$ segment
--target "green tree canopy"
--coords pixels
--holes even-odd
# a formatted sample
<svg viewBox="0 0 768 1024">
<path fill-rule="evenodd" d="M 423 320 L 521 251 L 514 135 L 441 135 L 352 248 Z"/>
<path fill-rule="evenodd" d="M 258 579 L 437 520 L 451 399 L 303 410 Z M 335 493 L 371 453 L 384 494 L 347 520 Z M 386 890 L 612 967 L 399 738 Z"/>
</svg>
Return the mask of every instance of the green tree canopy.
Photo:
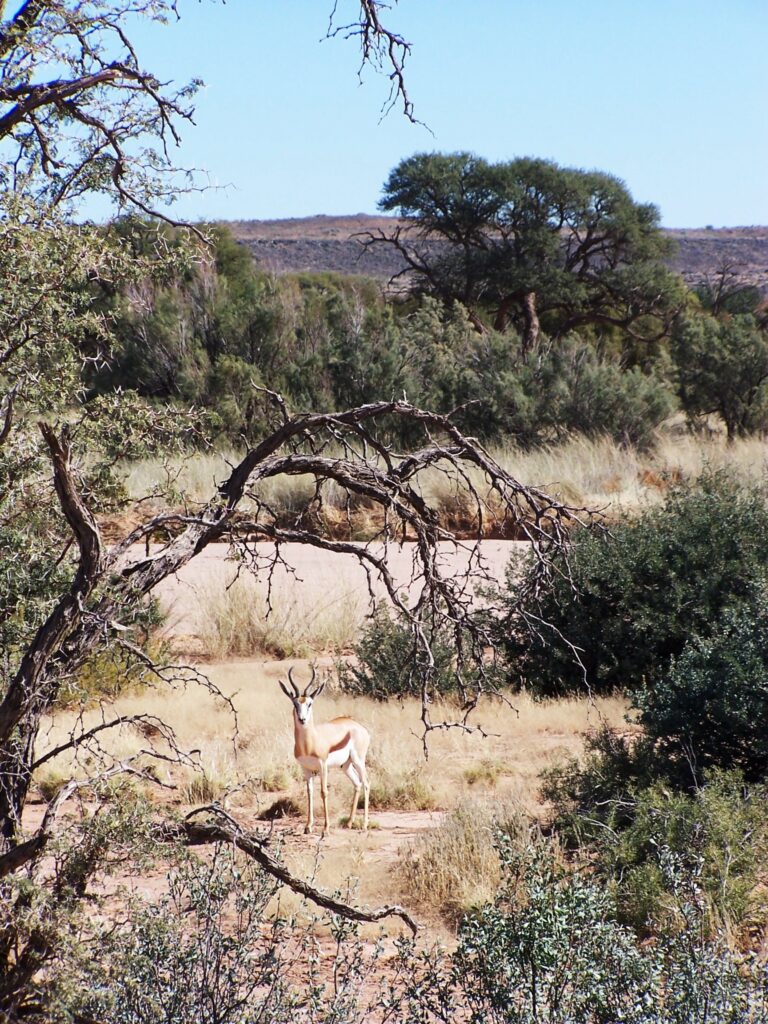
<svg viewBox="0 0 768 1024">
<path fill-rule="evenodd" d="M 522 331 L 528 348 L 535 343 L 541 324 L 553 335 L 560 336 L 589 325 L 620 329 L 646 341 L 664 334 L 682 302 L 683 286 L 660 262 L 670 255 L 671 243 L 661 234 L 657 207 L 635 202 L 623 182 L 610 174 L 562 167 L 548 160 L 523 158 L 494 164 L 468 152 L 416 154 L 402 161 L 391 173 L 384 186 L 380 209 L 409 218 L 413 224 L 371 237 L 371 242 L 396 246 L 417 289 L 450 302 L 457 299 L 477 315 L 491 312 L 496 329 L 504 329 L 511 319 Z"/>
<path fill-rule="evenodd" d="M 673 334 L 672 354 L 677 367 L 678 389 L 682 406 L 690 418 L 713 413 L 719 414 L 725 424 L 729 440 L 768 427 L 768 334 L 759 328 L 752 314 L 738 314 L 720 319 L 704 316 L 682 321 Z"/>
</svg>

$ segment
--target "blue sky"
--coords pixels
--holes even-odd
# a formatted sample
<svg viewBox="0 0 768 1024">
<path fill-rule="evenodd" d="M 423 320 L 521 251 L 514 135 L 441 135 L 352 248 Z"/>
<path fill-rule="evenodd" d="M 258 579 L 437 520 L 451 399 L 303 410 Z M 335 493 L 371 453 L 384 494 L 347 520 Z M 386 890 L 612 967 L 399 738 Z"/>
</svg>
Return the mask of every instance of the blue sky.
<svg viewBox="0 0 768 1024">
<path fill-rule="evenodd" d="M 417 114 L 433 131 L 408 123 L 397 110 L 379 118 L 389 83 L 369 71 L 358 85 L 356 45 L 339 39 L 323 41 L 332 0 L 180 0 L 181 21 L 168 27 L 142 26 L 138 38 L 145 65 L 163 78 L 182 82 L 199 75 L 207 84 L 197 101 L 196 127 L 186 126 L 178 162 L 203 169 L 215 189 L 179 201 L 174 213 L 192 219 L 272 218 L 375 211 L 383 181 L 396 162 L 416 151 L 465 149 L 494 160 L 529 154 L 553 159 L 564 165 L 599 168 L 623 177 L 636 199 L 658 203 L 666 227 L 768 224 L 768 75 L 765 55 L 768 44 L 767 0 L 479 0 L 400 0 L 387 17 L 413 43 L 407 81 Z M 339 0 L 339 20 L 355 12 L 354 0 Z"/>
</svg>

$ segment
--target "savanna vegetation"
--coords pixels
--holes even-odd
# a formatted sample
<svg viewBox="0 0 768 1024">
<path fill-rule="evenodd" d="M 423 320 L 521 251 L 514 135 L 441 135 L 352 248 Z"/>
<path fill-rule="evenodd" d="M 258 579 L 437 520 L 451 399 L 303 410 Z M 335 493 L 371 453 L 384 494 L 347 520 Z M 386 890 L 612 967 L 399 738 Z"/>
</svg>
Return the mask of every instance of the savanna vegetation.
<svg viewBox="0 0 768 1024">
<path fill-rule="evenodd" d="M 766 494 L 753 457 L 768 416 L 766 327 L 759 294 L 724 272 L 691 292 L 666 267 L 658 210 L 636 202 L 617 178 L 525 158 L 494 164 L 469 154 L 421 154 L 403 161 L 385 182 L 382 209 L 399 212 L 410 225 L 368 243 L 396 246 L 411 271 L 396 294 L 357 278 L 264 275 L 222 227 L 173 225 L 161 207 L 186 180 L 168 157 L 180 126 L 191 118 L 196 83 L 175 93 L 143 68 L 128 35 L 131 19 L 174 17 L 171 0 L 32 0 L 0 8 L 0 1017 L 9 1021 L 131 1022 L 379 1021 L 726 1022 L 766 1020 L 764 876 L 768 857 Z M 208 595 L 197 639 L 208 659 L 325 657 L 337 689 L 328 700 L 373 723 L 373 813 L 441 813 L 383 871 L 372 897 L 406 903 L 364 909 L 350 879 L 387 840 L 350 835 L 345 877 L 324 877 L 312 851 L 297 860 L 287 830 L 257 822 L 293 808 L 300 781 L 290 753 L 290 715 L 265 696 L 284 666 L 238 667 L 202 664 L 168 643 L 158 589 L 214 548 L 225 548 L 233 573 Z M 386 26 L 387 6 L 366 0 L 336 33 L 360 42 L 363 62 L 383 66 L 406 116 L 414 116 L 402 73 L 409 43 Z M 326 556 L 353 558 L 368 584 L 343 603 L 301 604 L 286 556 L 294 544 Z M 677 413 L 679 445 L 722 427 L 721 465 L 665 471 L 659 428 Z M 587 499 L 637 481 L 642 459 L 655 500 L 601 515 Z M 524 541 L 504 579 L 481 556 L 491 520 L 498 536 Z M 571 464 L 579 450 L 600 464 L 600 487 L 553 472 L 553 450 Z M 97 193 L 114 201 L 116 217 L 102 226 L 82 222 L 79 200 Z M 447 949 L 411 934 L 417 911 L 452 937 Z M 445 555 L 454 533 L 467 541 L 458 569 Z M 750 473 L 727 466 L 742 452 Z M 196 488 L 183 480 L 203 464 Z M 407 547 L 405 577 L 394 563 Z"/>
</svg>

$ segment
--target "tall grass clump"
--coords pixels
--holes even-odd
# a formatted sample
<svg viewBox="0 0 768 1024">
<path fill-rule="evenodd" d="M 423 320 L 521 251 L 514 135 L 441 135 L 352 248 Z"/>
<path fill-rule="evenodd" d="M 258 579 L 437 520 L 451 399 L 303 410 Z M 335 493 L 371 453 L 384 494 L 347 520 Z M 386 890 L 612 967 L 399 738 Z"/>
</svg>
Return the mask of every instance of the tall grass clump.
<svg viewBox="0 0 768 1024">
<path fill-rule="evenodd" d="M 436 791 L 425 778 L 423 772 L 416 768 L 408 770 L 392 770 L 377 763 L 371 774 L 370 805 L 373 810 L 425 811 L 434 810 L 439 806 Z"/>
<path fill-rule="evenodd" d="M 398 865 L 399 879 L 405 898 L 437 914 L 455 925 L 471 908 L 493 899 L 501 880 L 501 867 L 496 840 L 497 833 L 505 833 L 513 843 L 523 842 L 528 830 L 518 813 L 502 804 L 467 800 L 458 804 L 437 828 L 431 830 L 403 850 Z"/>
<path fill-rule="evenodd" d="M 240 575 L 228 586 L 223 584 L 209 586 L 202 596 L 200 635 L 207 656 L 216 659 L 241 656 L 246 657 L 261 653 L 281 657 L 305 657 L 320 651 L 342 652 L 350 648 L 357 634 L 363 614 L 359 597 L 352 593 L 336 593 L 311 602 L 301 594 L 300 587 L 274 586 L 269 601 L 263 587 L 249 575 Z"/>
</svg>

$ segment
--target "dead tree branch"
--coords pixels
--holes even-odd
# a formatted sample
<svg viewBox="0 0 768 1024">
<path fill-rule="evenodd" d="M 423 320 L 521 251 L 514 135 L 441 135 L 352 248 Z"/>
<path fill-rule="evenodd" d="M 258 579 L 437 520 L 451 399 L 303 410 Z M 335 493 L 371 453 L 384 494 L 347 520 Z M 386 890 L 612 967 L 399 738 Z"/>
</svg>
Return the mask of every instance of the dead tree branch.
<svg viewBox="0 0 768 1024">
<path fill-rule="evenodd" d="M 326 38 L 342 37 L 346 39 L 355 39 L 359 42 L 361 59 L 358 77 L 368 65 L 388 76 L 390 83 L 390 93 L 382 108 L 382 115 L 386 115 L 400 100 L 403 114 L 413 123 L 421 123 L 415 118 L 413 104 L 408 94 L 405 77 L 405 64 L 411 52 L 411 44 L 401 35 L 385 26 L 382 20 L 382 11 L 389 9 L 391 5 L 380 0 L 359 0 L 359 15 L 356 20 L 343 24 L 336 24 L 338 0 L 334 4 L 329 20 Z"/>
<path fill-rule="evenodd" d="M 267 850 L 264 839 L 256 834 L 245 831 L 230 815 L 222 813 L 217 807 L 204 807 L 196 810 L 180 823 L 166 823 L 158 827 L 154 833 L 156 840 L 164 842 L 179 842 L 187 846 L 207 845 L 213 843 L 227 843 L 234 846 L 256 862 L 269 874 L 300 895 L 326 910 L 349 920 L 368 923 L 377 922 L 390 917 L 399 917 L 415 935 L 418 929 L 416 922 L 406 910 L 398 905 L 386 906 L 371 910 L 364 910 L 351 906 L 325 894 L 289 872 L 286 867 Z M 190 820 L 195 816 L 204 812 L 213 813 L 218 821 L 202 823 Z"/>
</svg>

